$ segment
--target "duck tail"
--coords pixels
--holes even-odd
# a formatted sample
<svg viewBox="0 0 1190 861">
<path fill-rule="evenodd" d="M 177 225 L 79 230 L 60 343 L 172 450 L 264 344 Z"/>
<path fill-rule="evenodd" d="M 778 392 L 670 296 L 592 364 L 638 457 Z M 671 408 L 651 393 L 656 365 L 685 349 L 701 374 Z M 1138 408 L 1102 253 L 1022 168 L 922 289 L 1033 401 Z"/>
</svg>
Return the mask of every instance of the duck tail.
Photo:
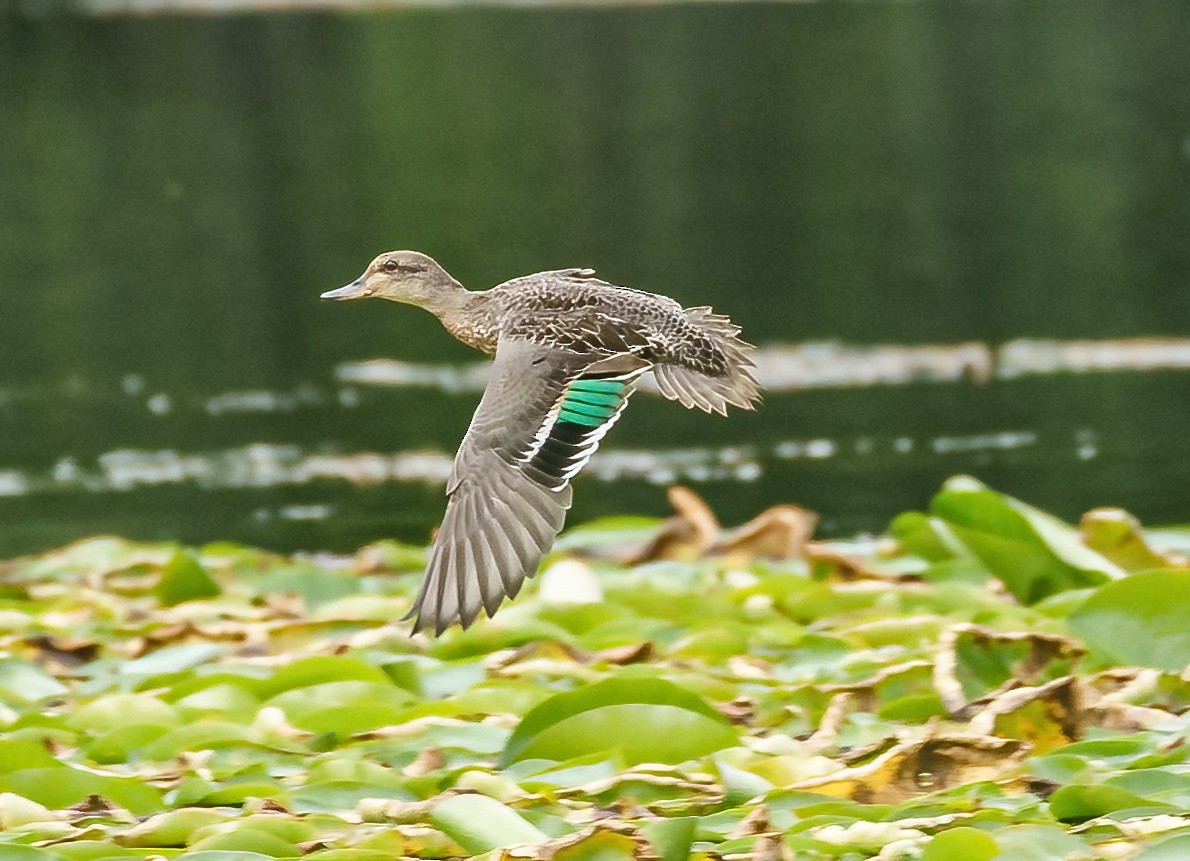
<svg viewBox="0 0 1190 861">
<path fill-rule="evenodd" d="M 752 373 L 755 364 L 751 357 L 754 347 L 737 336 L 740 330 L 728 317 L 713 313 L 710 307 L 699 307 L 684 310 L 685 318 L 692 328 L 691 336 L 675 350 L 672 360 L 655 364 L 654 375 L 661 393 L 688 408 L 696 407 L 705 411 L 726 414 L 726 405 L 730 404 L 746 409 L 754 409 L 761 398 L 759 385 Z"/>
</svg>

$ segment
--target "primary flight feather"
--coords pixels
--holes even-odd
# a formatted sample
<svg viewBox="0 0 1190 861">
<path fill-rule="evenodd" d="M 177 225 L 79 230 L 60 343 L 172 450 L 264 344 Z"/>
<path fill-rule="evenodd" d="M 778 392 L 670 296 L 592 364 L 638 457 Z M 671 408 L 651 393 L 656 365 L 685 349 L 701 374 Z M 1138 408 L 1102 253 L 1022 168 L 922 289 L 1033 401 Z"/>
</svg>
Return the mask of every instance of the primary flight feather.
<svg viewBox="0 0 1190 861">
<path fill-rule="evenodd" d="M 559 270 L 519 277 L 485 291 L 468 291 L 430 257 L 413 251 L 394 251 L 379 255 L 358 279 L 321 297 L 338 300 L 377 297 L 419 306 L 436 315 L 453 336 L 495 358 L 490 379 L 456 457 L 447 489 L 449 503 L 412 611 L 415 632 L 429 628 L 439 635 L 456 620 L 467 628 L 483 610 L 493 616 L 504 597 L 515 598 L 526 577 L 532 576 L 560 530 L 571 503 L 571 479 L 581 470 L 620 415 L 640 376 L 651 371 L 662 394 L 686 406 L 724 414 L 728 404 L 751 410 L 759 399 L 759 387 L 752 374 L 751 346 L 738 338 L 739 328 L 707 307 L 685 309 L 669 298 L 604 282 L 588 269 Z"/>
</svg>

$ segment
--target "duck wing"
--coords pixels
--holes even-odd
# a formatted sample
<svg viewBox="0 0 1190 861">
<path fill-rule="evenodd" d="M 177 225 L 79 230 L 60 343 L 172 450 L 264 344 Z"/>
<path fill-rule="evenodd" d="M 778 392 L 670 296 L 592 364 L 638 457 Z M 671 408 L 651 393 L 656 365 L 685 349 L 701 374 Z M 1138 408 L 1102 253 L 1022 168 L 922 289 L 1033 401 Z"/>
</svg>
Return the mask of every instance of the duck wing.
<svg viewBox="0 0 1190 861">
<path fill-rule="evenodd" d="M 448 503 L 444 519 L 432 546 L 426 573 L 408 618 L 415 618 L 413 632 L 431 628 L 439 635 L 457 618 L 465 629 L 477 618 L 481 609 L 493 616 L 505 596 L 515 597 L 526 578 L 532 576 L 561 529 L 571 502 L 570 480 L 582 469 L 623 409 L 638 377 L 651 366 L 631 353 L 581 354 L 518 338 L 506 338 L 498 343 L 491 377 L 457 455 L 447 489 Z"/>
</svg>

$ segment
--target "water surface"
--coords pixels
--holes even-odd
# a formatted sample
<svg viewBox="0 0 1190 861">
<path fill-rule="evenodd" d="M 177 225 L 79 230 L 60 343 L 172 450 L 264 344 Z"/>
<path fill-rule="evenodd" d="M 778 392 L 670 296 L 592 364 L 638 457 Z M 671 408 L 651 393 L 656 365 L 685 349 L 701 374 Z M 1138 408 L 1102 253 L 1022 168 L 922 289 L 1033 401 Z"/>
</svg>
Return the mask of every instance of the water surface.
<svg viewBox="0 0 1190 861">
<path fill-rule="evenodd" d="M 477 399 L 483 370 L 424 313 L 383 303 L 319 304 L 317 294 L 352 279 L 377 251 L 403 246 L 427 251 L 474 288 L 536 270 L 587 264 L 609 279 L 728 311 L 758 345 L 769 393 L 762 411 L 723 419 L 695 414 L 646 394 L 638 395 L 577 490 L 574 520 L 615 512 L 665 513 L 664 485 L 677 480 L 697 488 L 729 524 L 781 500 L 821 510 L 828 532 L 881 529 L 894 512 L 923 505 L 944 476 L 963 471 L 1072 518 L 1093 504 L 1123 504 L 1151 522 L 1190 521 L 1190 401 L 1183 340 L 1190 332 L 1190 7 L 1180 2 L 1023 2 L 433 9 L 212 17 L 8 18 L 0 37 L 0 556 L 41 549 L 98 531 L 191 541 L 232 538 L 279 548 L 349 548 L 384 534 L 423 541 L 443 510 L 442 480 Z"/>
</svg>

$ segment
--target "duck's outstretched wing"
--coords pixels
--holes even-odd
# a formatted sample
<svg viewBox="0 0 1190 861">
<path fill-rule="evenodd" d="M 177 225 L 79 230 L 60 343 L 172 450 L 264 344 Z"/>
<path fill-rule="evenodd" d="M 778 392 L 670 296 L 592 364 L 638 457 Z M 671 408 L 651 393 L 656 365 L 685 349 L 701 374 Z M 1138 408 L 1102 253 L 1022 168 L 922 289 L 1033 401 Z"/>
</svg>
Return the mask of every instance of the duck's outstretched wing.
<svg viewBox="0 0 1190 861">
<path fill-rule="evenodd" d="M 594 356 L 559 350 L 516 338 L 499 342 L 491 377 L 457 455 L 447 490 L 449 499 L 445 517 L 431 549 L 427 570 L 408 618 L 415 617 L 414 632 L 429 628 L 439 635 L 456 619 L 467 628 L 484 608 L 491 617 L 505 597 L 515 597 L 526 578 L 532 576 L 560 530 L 571 501 L 570 479 L 582 468 L 623 409 L 637 379 L 650 365 L 630 354 Z"/>
</svg>

